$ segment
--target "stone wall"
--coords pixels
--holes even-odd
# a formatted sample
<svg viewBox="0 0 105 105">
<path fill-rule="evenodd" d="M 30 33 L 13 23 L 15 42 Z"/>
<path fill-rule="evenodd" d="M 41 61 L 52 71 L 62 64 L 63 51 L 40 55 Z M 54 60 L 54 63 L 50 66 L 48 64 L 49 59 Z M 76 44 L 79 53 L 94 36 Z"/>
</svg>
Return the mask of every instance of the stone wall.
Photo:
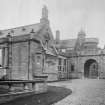
<svg viewBox="0 0 105 105">
<path fill-rule="evenodd" d="M 98 65 L 99 78 L 105 78 L 105 56 L 99 56 L 101 55 L 97 56 L 86 56 L 82 57 L 78 56 L 80 57 L 76 57 L 69 59 L 73 62 L 70 63 L 74 63 L 75 67 L 75 73 L 71 73 L 71 76 L 77 76 L 79 78 L 84 78 L 84 65 L 87 60 L 92 59 L 97 61 Z"/>
<path fill-rule="evenodd" d="M 28 42 L 23 42 L 19 43 L 14 43 L 12 46 L 12 66 L 11 75 L 11 79 L 15 79 L 26 80 L 28 79 Z"/>
<path fill-rule="evenodd" d="M 45 73 L 48 77 L 48 79 L 46 80 L 50 81 L 54 81 L 58 80 L 58 62 L 57 58 L 56 58 L 53 56 L 49 56 L 45 55 L 48 57 L 44 60 L 46 60 L 44 66 L 44 75 Z"/>
<path fill-rule="evenodd" d="M 30 66 L 32 70 L 32 72 L 34 76 L 36 75 L 39 76 L 37 75 L 42 75 L 43 63 L 43 54 L 40 48 L 40 44 L 39 43 L 31 42 L 30 55 L 30 62 L 31 60 Z"/>
</svg>

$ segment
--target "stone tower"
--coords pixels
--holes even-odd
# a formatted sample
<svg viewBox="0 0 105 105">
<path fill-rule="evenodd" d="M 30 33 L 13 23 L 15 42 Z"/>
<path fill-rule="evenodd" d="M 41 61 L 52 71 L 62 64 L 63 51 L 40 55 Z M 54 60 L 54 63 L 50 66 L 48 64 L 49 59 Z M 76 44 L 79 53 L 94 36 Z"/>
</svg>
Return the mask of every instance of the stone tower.
<svg viewBox="0 0 105 105">
<path fill-rule="evenodd" d="M 80 44 L 81 46 L 82 44 L 85 40 L 86 35 L 85 32 L 81 29 L 79 33 L 78 31 L 78 38 L 77 39 Z"/>
<path fill-rule="evenodd" d="M 84 43 L 86 35 L 84 31 L 81 29 L 78 33 L 77 42 L 76 43 L 75 50 L 81 50 L 82 46 L 83 42 Z"/>
</svg>

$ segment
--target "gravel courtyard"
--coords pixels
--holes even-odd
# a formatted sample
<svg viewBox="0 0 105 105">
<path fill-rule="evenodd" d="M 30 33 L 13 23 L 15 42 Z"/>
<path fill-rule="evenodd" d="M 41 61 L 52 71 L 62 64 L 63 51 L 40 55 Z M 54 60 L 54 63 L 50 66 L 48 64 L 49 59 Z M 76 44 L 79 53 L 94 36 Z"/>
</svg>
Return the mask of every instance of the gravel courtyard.
<svg viewBox="0 0 105 105">
<path fill-rule="evenodd" d="M 82 79 L 84 80 L 78 79 L 74 79 L 76 80 L 73 80 L 61 82 L 50 83 L 49 85 L 60 86 L 65 87 L 69 89 L 72 89 L 72 94 L 68 96 L 62 100 L 54 104 L 55 105 L 105 105 L 105 80 L 103 79 Z"/>
</svg>

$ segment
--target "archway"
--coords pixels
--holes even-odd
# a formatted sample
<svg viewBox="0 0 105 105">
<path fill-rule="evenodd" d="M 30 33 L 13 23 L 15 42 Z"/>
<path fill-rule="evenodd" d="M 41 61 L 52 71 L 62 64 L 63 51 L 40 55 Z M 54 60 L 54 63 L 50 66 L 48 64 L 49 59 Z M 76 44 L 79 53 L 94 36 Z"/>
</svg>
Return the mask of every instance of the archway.
<svg viewBox="0 0 105 105">
<path fill-rule="evenodd" d="M 84 65 L 84 77 L 87 78 L 97 78 L 98 76 L 98 65 L 97 61 L 93 59 L 90 59 L 86 61 Z"/>
</svg>

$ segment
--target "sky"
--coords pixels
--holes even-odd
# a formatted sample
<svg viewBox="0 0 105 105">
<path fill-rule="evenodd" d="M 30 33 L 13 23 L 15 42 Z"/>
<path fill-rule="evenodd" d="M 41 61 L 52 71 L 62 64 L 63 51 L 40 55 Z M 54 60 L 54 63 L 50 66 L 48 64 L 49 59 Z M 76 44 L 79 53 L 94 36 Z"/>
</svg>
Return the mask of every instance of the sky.
<svg viewBox="0 0 105 105">
<path fill-rule="evenodd" d="M 81 29 L 85 31 L 87 37 L 95 37 L 99 38 L 99 46 L 103 48 L 103 47 L 105 43 L 105 0 L 0 0 L 0 30 L 17 27 L 20 26 L 32 24 L 37 23 L 40 21 L 41 15 L 41 10 L 44 4 L 45 5 L 48 7 L 50 24 L 54 37 L 55 36 L 55 32 L 56 30 L 60 30 L 60 33 L 61 39 L 67 39 L 76 38 L 78 33 Z"/>
</svg>

